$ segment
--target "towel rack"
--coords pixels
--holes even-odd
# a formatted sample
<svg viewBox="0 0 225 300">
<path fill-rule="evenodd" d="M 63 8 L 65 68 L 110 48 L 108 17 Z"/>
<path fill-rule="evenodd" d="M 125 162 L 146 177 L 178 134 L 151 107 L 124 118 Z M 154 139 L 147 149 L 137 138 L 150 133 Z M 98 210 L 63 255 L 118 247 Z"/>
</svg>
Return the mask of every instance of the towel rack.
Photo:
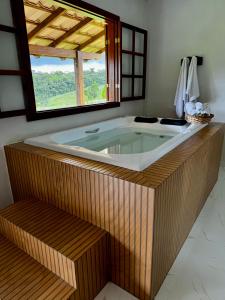
<svg viewBox="0 0 225 300">
<path fill-rule="evenodd" d="M 199 56 L 195 56 L 197 57 L 197 65 L 199 66 L 203 65 L 203 57 Z M 191 60 L 194 55 L 193 56 L 189 56 L 187 57 Z M 181 61 L 181 65 L 183 61 L 183 60 L 182 58 Z"/>
</svg>

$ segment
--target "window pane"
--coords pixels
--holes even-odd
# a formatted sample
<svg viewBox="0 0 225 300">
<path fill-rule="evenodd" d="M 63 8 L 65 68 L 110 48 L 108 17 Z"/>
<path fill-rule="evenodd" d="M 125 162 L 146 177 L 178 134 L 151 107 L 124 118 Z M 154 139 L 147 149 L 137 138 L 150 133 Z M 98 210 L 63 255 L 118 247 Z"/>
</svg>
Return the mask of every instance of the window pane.
<svg viewBox="0 0 225 300">
<path fill-rule="evenodd" d="M 144 73 L 144 66 L 143 64 L 144 60 L 142 56 L 135 56 L 135 75 L 143 75 Z"/>
<path fill-rule="evenodd" d="M 128 75 L 132 75 L 132 55 L 128 54 L 123 54 L 122 57 L 122 74 Z"/>
<path fill-rule="evenodd" d="M 40 31 L 37 26 L 46 19 L 46 12 L 41 10 L 37 14 L 33 14 L 25 1 L 24 3 L 27 29 L 34 87 L 36 111 L 42 111 L 89 105 L 101 103 L 105 103 L 114 91 L 114 70 L 115 50 L 113 45 L 110 41 L 115 38 L 114 31 L 114 23 L 110 23 L 104 19 L 88 16 L 81 10 L 75 8 L 63 6 L 64 13 L 57 17 L 51 24 L 44 24 Z M 42 5 L 52 8 L 53 3 L 55 9 L 63 10 L 58 2 L 52 1 L 42 0 Z M 108 88 L 107 88 L 108 76 L 109 72 L 111 81 Z M 110 43 L 106 46 L 106 33 Z M 34 7 L 39 6 L 39 3 L 34 2 Z M 110 60 L 110 65 L 106 62 Z"/>
<path fill-rule="evenodd" d="M 36 103 L 36 107 L 37 111 L 41 111 L 48 110 L 71 107 L 76 106 L 76 95 L 75 80 L 74 63 L 73 59 L 63 59 L 48 57 L 43 57 L 37 58 L 31 55 L 31 60 L 33 80 L 35 95 Z"/>
<path fill-rule="evenodd" d="M 143 79 L 135 78 L 134 87 L 134 96 L 137 97 L 141 97 L 143 93 Z"/>
<path fill-rule="evenodd" d="M 88 105 L 100 103 L 103 103 L 107 101 L 107 79 L 106 64 L 105 53 L 103 53 L 103 54 L 99 56 L 100 57 L 94 60 L 84 60 L 83 64 L 84 80 L 84 105 Z"/>
<path fill-rule="evenodd" d="M 135 35 L 135 52 L 144 53 L 144 34 L 139 32 L 136 32 Z"/>
<path fill-rule="evenodd" d="M 0 107 L 1 111 L 7 111 L 23 109 L 25 108 L 23 94 L 21 79 L 20 76 L 1 76 L 0 79 Z"/>
<path fill-rule="evenodd" d="M 0 24 L 3 25 L 9 26 L 13 26 L 12 16 L 11 11 L 10 0 L 1 0 L 0 18 Z"/>
<path fill-rule="evenodd" d="M 133 31 L 126 28 L 122 28 L 122 48 L 123 50 L 127 50 L 132 51 L 133 43 Z"/>
<path fill-rule="evenodd" d="M 1 56 L 0 65 L 0 69 L 17 70 L 19 69 L 18 57 L 17 52 L 17 48 L 16 43 L 15 34 L 6 32 L 0 31 L 0 38 L 1 42 L 0 49 L 0 58 Z"/>
<path fill-rule="evenodd" d="M 123 78 L 122 81 L 122 98 L 124 98 L 131 97 L 132 95 L 132 79 L 130 78 Z"/>
</svg>

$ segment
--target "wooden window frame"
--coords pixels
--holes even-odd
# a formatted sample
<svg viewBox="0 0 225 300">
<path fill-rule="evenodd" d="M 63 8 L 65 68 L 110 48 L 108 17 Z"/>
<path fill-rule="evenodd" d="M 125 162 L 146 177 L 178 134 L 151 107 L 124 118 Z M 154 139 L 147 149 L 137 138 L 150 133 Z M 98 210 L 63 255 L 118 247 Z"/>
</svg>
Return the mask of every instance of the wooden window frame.
<svg viewBox="0 0 225 300">
<path fill-rule="evenodd" d="M 13 117 L 18 116 L 25 115 L 26 111 L 25 109 L 16 110 L 8 111 L 1 111 L 1 106 L 0 108 L 0 119 L 5 118 Z M 23 76 L 25 75 L 25 71 L 21 69 L 18 70 L 12 70 L 4 69 L 0 69 L 0 79 L 2 75 L 3 76 Z M 15 34 L 16 40 L 17 41 L 18 41 L 17 34 L 18 36 L 18 32 L 16 28 L 12 26 L 9 26 L 0 24 L 0 30 L 1 32 L 5 32 L 13 34 Z M 19 67 L 21 68 L 21 66 Z"/>
<path fill-rule="evenodd" d="M 23 89 L 24 91 L 25 105 L 26 109 L 22 111 L 18 111 L 19 114 L 26 114 L 28 121 L 32 121 L 76 114 L 100 110 L 109 108 L 120 107 L 120 81 L 121 77 L 120 72 L 120 35 L 121 31 L 120 26 L 120 18 L 116 15 L 80 0 L 65 0 L 67 1 L 56 0 L 54 1 L 63 4 L 70 5 L 93 15 L 104 18 L 108 22 L 112 22 L 114 29 L 107 33 L 114 36 L 113 42 L 114 46 L 110 46 L 110 48 L 107 52 L 108 57 L 107 62 L 107 75 L 110 87 L 108 90 L 108 102 L 106 103 L 64 108 L 45 111 L 37 111 L 36 106 L 33 82 L 30 59 L 29 47 L 27 34 L 23 0 L 11 0 L 11 5 L 14 27 L 15 28 L 9 30 L 15 30 L 17 33 L 16 39 L 17 43 L 19 62 L 21 71 Z M 10 115 L 17 112 L 6 112 Z"/>
<path fill-rule="evenodd" d="M 121 23 L 121 42 L 122 40 L 122 32 L 123 28 L 129 29 L 132 33 L 132 50 L 128 50 L 122 49 L 122 41 L 121 44 L 121 67 L 122 65 L 123 54 L 127 54 L 131 56 L 132 56 L 132 73 L 130 74 L 123 74 L 121 70 L 121 102 L 132 101 L 141 100 L 145 99 L 146 93 L 146 82 L 147 60 L 147 52 L 148 34 L 147 30 L 122 22 Z M 122 85 L 123 78 L 128 78 L 132 80 L 132 95 L 128 97 L 123 97 L 122 94 L 123 83 Z M 143 53 L 136 52 L 135 49 L 135 38 L 136 40 L 135 33 L 137 32 L 142 33 L 144 36 L 144 49 Z M 143 75 L 135 75 L 135 56 L 139 56 L 143 57 Z M 135 87 L 135 79 L 139 78 L 143 80 L 142 89 L 142 95 L 140 96 L 136 96 L 134 95 Z"/>
</svg>

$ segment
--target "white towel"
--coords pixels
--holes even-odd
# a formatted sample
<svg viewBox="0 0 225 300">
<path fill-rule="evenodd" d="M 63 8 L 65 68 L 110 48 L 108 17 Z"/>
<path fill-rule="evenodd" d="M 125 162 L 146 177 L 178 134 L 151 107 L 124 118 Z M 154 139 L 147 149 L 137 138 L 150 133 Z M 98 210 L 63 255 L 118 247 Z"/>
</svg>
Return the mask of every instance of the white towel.
<svg viewBox="0 0 225 300">
<path fill-rule="evenodd" d="M 174 105 L 176 106 L 176 112 L 178 117 L 181 118 L 183 117 L 184 110 L 184 106 L 187 100 L 186 90 L 187 88 L 187 79 L 189 63 L 189 59 L 188 58 L 184 58 L 182 64 L 179 77 L 178 82 L 175 99 Z"/>
<path fill-rule="evenodd" d="M 188 76 L 187 90 L 186 92 L 188 97 L 188 101 L 194 101 L 198 99 L 200 95 L 199 88 L 198 78 L 197 71 L 197 57 L 193 56 L 190 64 Z"/>
</svg>

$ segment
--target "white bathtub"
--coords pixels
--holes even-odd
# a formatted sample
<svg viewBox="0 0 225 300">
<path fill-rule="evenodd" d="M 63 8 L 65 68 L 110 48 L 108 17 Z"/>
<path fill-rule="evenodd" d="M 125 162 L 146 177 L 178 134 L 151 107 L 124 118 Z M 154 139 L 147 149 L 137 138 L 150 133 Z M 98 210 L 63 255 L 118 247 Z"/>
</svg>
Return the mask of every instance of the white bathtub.
<svg viewBox="0 0 225 300">
<path fill-rule="evenodd" d="M 180 126 L 162 125 L 158 122 L 153 124 L 139 123 L 134 122 L 135 117 L 125 117 L 102 122 L 87 126 L 50 134 L 25 140 L 25 143 L 28 144 L 57 151 L 97 161 L 103 162 L 137 171 L 142 171 L 170 151 L 207 125 L 190 125 Z M 115 140 L 117 132 L 121 132 L 121 130 L 126 130 L 134 134 L 141 134 L 154 136 L 155 139 L 160 142 L 157 138 L 169 138 L 169 139 L 150 151 L 143 152 L 139 150 L 135 153 L 124 154 L 112 153 L 115 149 L 119 150 L 118 145 L 111 147 L 110 151 L 106 149 L 102 150 L 96 151 L 83 147 L 79 146 L 79 140 L 84 139 L 88 142 L 92 140 L 92 144 L 98 146 L 98 140 L 101 135 L 106 137 L 113 135 Z M 70 145 L 72 141 L 74 145 Z M 126 150 L 126 146 L 122 151 Z M 139 144 L 141 143 L 139 139 Z"/>
</svg>

